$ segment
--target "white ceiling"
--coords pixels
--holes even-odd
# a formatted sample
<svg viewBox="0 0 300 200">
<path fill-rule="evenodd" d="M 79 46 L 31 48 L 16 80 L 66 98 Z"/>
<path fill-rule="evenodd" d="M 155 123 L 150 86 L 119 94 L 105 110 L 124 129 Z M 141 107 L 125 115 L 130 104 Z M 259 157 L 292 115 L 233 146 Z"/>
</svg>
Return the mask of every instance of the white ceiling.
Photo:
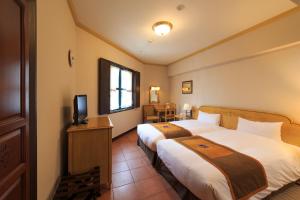
<svg viewBox="0 0 300 200">
<path fill-rule="evenodd" d="M 291 0 L 71 0 L 72 5 L 78 22 L 96 32 L 104 38 L 146 63 L 150 63 L 166 65 L 207 46 L 266 20 L 297 6 Z M 156 22 L 162 20 L 170 21 L 173 25 L 173 29 L 170 34 L 164 37 L 156 36 L 152 30 L 152 25 Z M 180 4 L 185 5 L 185 10 L 179 11 L 175 8 Z M 150 39 L 153 43 L 148 43 Z"/>
</svg>

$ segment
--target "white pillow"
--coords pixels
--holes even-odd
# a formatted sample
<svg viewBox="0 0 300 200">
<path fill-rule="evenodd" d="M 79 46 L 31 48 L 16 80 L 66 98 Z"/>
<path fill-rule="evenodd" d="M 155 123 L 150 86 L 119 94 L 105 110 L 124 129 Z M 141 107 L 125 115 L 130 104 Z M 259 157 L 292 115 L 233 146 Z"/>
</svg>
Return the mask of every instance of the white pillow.
<svg viewBox="0 0 300 200">
<path fill-rule="evenodd" d="M 240 131 L 254 134 L 272 139 L 279 141 L 281 141 L 281 128 L 283 123 L 281 122 L 262 122 L 252 121 L 245 119 L 239 117 L 238 122 L 237 130 Z"/>
<path fill-rule="evenodd" d="M 212 124 L 218 126 L 219 126 L 220 122 L 220 114 L 211 114 L 199 111 L 197 121 L 198 119 L 201 123 L 205 123 Z"/>
</svg>

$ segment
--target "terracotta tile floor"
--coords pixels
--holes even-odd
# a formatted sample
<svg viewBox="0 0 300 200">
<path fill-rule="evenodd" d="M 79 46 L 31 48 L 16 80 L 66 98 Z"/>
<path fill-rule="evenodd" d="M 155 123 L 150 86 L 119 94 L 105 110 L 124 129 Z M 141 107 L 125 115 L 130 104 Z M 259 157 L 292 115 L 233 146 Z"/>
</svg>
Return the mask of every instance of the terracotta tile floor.
<svg viewBox="0 0 300 200">
<path fill-rule="evenodd" d="M 142 150 L 138 147 L 136 143 L 137 139 L 136 130 L 124 135 L 113 141 L 112 152 L 112 173 L 113 171 L 112 180 L 112 189 L 107 191 L 103 191 L 102 196 L 97 199 L 99 200 L 179 200 L 178 196 L 168 183 L 161 177 L 151 165 L 148 159 Z"/>
</svg>

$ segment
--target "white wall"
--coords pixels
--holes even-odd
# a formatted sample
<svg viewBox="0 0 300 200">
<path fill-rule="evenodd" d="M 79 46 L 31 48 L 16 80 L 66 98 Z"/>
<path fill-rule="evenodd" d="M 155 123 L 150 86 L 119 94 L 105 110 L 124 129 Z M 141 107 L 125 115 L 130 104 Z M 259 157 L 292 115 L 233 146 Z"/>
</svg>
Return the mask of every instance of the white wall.
<svg viewBox="0 0 300 200">
<path fill-rule="evenodd" d="M 210 49 L 178 62 L 173 64 L 168 67 L 168 75 L 173 76 L 180 74 L 197 70 L 201 68 L 204 68 L 213 66 L 217 66 L 228 61 L 235 60 L 253 55 L 284 45 L 299 41 L 300 37 L 300 9 L 298 9 L 293 12 L 288 14 L 285 16 L 264 25 L 251 31 L 245 33 L 234 39 Z"/>
<path fill-rule="evenodd" d="M 75 85 L 75 67 L 70 68 L 68 64 L 68 50 L 71 48 L 76 56 L 76 35 L 74 23 L 66 1 L 58 0 L 44 1 L 46 0 L 38 0 L 37 3 L 37 180 L 38 194 L 37 199 L 42 200 L 48 199 L 56 181 L 62 170 L 62 146 L 64 146 L 65 127 L 71 120 L 72 112 L 71 108 Z"/>
<path fill-rule="evenodd" d="M 39 0 L 37 2 L 37 111 L 37 124 L 38 128 L 37 135 L 37 153 L 38 199 L 42 200 L 48 199 L 53 191 L 55 183 L 62 172 L 63 167 L 68 160 L 62 156 L 66 146 L 66 135 L 65 130 L 72 120 L 72 104 L 74 95 L 83 93 L 88 95 L 88 107 L 89 117 L 97 116 L 98 94 L 98 59 L 101 57 L 108 59 L 141 72 L 141 89 L 145 88 L 145 79 L 149 85 L 153 77 L 158 76 L 159 80 L 155 84 L 162 86 L 163 91 L 167 90 L 167 68 L 156 66 L 146 66 L 138 61 L 79 28 L 75 25 L 66 1 L 58 0 L 45 1 Z M 128 130 L 137 126 L 142 120 L 142 115 L 141 108 L 109 115 L 114 123 L 113 136 L 116 136 Z M 75 64 L 71 69 L 68 64 L 68 49 L 72 50 L 75 56 Z M 141 90 L 141 105 L 144 105 L 144 100 L 148 98 L 148 91 Z M 163 97 L 164 101 L 169 98 L 164 92 Z M 150 74 L 149 78 L 146 74 Z"/>
<path fill-rule="evenodd" d="M 144 96 L 144 100 L 145 104 L 149 103 L 149 92 L 150 86 L 159 86 L 160 88 L 159 94 L 160 96 L 160 103 L 165 103 L 169 101 L 169 84 L 168 73 L 168 69 L 166 66 L 154 65 L 145 65 L 144 70 L 144 89 L 145 93 Z"/>
<path fill-rule="evenodd" d="M 300 80 L 299 76 L 300 72 L 300 14 L 299 10 L 281 18 L 216 47 L 195 55 L 191 57 L 169 66 L 170 84 L 170 100 L 175 102 L 180 106 L 184 103 L 190 103 L 194 105 L 212 105 L 256 110 L 277 113 L 285 115 L 299 123 L 300 119 Z M 194 80 L 193 94 L 189 95 L 185 95 L 181 94 L 181 82 L 187 80 Z"/>
<path fill-rule="evenodd" d="M 149 97 L 149 85 L 156 85 L 161 86 L 161 99 L 163 103 L 169 100 L 168 85 L 167 67 L 161 66 L 145 65 L 143 64 L 119 50 L 106 43 L 82 29 L 78 27 L 76 29 L 77 55 L 76 62 L 76 94 L 88 94 L 88 109 L 89 117 L 94 117 L 98 115 L 98 59 L 102 57 L 122 65 L 138 71 L 141 73 L 141 108 L 115 113 L 109 115 L 114 125 L 113 132 L 113 137 L 117 136 L 135 127 L 142 122 L 142 105 L 148 103 Z"/>
<path fill-rule="evenodd" d="M 98 115 L 98 59 L 101 57 L 138 71 L 141 73 L 141 87 L 143 87 L 144 73 L 144 65 L 135 59 L 122 52 L 83 30 L 77 27 L 76 30 L 77 49 L 76 68 L 76 93 L 81 94 L 87 94 L 88 98 L 88 113 L 89 117 L 94 117 Z M 131 129 L 141 122 L 142 119 L 141 108 L 135 109 L 112 114 L 109 115 L 114 125 L 113 132 L 113 137 L 114 137 Z M 145 94 L 143 90 L 141 90 L 141 106 L 143 103 L 143 97 Z"/>
<path fill-rule="evenodd" d="M 177 76 L 171 78 L 171 100 L 181 105 L 187 102 L 193 105 L 210 105 L 249 109 L 283 114 L 300 123 L 300 80 L 299 76 L 300 72 L 300 45 L 296 46 L 268 54 L 245 60 L 202 70 Z M 194 91 L 192 95 L 181 95 L 181 80 L 194 80 Z"/>
</svg>

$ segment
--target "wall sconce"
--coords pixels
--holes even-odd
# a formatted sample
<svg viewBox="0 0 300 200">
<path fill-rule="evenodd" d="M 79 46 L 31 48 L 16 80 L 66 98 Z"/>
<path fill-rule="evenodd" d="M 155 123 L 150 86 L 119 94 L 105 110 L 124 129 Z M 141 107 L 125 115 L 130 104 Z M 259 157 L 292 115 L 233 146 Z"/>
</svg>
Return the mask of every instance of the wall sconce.
<svg viewBox="0 0 300 200">
<path fill-rule="evenodd" d="M 75 58 L 74 57 L 73 53 L 70 49 L 68 52 L 68 62 L 70 67 L 72 67 L 74 63 Z"/>
<path fill-rule="evenodd" d="M 150 90 L 155 91 L 159 91 L 160 89 L 160 87 L 158 86 L 151 86 Z"/>
</svg>

